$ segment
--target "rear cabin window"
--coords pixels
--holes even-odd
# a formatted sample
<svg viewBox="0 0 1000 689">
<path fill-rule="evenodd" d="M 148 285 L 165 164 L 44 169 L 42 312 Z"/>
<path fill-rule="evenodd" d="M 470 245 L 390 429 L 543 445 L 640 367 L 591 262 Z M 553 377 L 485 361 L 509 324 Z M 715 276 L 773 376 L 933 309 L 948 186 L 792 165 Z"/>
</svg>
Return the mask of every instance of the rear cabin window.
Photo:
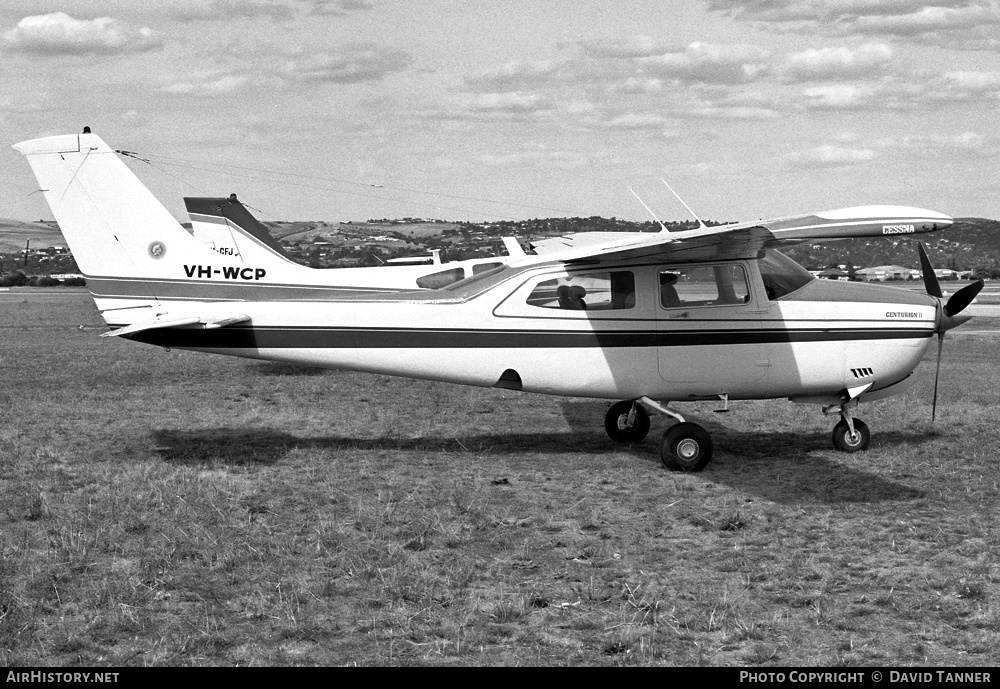
<svg viewBox="0 0 1000 689">
<path fill-rule="evenodd" d="M 465 278 L 465 274 L 463 268 L 453 268 L 444 270 L 417 278 L 416 283 L 418 287 L 429 289 L 438 289 L 452 284 Z"/>
<path fill-rule="evenodd" d="M 750 293 L 744 268 L 737 264 L 679 267 L 674 267 L 660 271 L 659 276 L 660 304 L 665 308 L 683 308 L 696 306 L 736 305 L 747 304 L 750 300 Z"/>
<path fill-rule="evenodd" d="M 635 282 L 633 273 L 629 271 L 614 271 L 567 276 L 548 280 L 538 283 L 527 298 L 527 303 L 532 306 L 560 310 L 613 310 L 632 309 L 635 305 Z"/>
<path fill-rule="evenodd" d="M 473 275 L 479 275 L 495 268 L 503 266 L 505 264 L 502 262 L 490 262 L 486 263 L 476 264 L 472 266 L 472 271 Z"/>
</svg>

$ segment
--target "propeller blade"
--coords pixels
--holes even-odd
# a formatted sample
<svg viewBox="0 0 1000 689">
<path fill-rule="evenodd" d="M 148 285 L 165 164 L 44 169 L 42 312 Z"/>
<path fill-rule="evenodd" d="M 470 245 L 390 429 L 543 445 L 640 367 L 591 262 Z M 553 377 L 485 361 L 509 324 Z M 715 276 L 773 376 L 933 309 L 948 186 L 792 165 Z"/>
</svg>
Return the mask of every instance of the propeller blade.
<svg viewBox="0 0 1000 689">
<path fill-rule="evenodd" d="M 979 293 L 983 289 L 984 283 L 981 279 L 962 288 L 950 297 L 944 307 L 944 314 L 950 317 L 959 313 L 967 307 Z"/>
<path fill-rule="evenodd" d="M 938 386 L 942 355 L 944 336 L 944 332 L 939 332 L 938 337 L 938 348 L 936 368 L 934 387 L 932 406 L 932 425 L 935 421 L 936 415 L 936 408 L 938 396 Z"/>
<path fill-rule="evenodd" d="M 926 290 L 929 295 L 939 298 L 944 297 L 935 273 L 922 242 L 918 242 L 918 248 L 923 278 Z"/>
</svg>

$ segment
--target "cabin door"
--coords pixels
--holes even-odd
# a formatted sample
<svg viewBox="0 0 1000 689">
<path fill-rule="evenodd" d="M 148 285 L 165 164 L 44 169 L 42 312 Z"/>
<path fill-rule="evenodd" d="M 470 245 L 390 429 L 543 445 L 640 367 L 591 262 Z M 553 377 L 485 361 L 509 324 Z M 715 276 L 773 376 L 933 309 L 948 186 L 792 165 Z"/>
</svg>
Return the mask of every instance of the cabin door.
<svg viewBox="0 0 1000 689">
<path fill-rule="evenodd" d="M 658 368 L 661 379 L 678 385 L 684 396 L 743 395 L 763 396 L 770 364 L 762 330 L 762 315 L 750 287 L 750 277 L 746 264 L 739 262 L 696 264 L 685 266 L 663 266 L 658 271 L 657 336 Z"/>
</svg>

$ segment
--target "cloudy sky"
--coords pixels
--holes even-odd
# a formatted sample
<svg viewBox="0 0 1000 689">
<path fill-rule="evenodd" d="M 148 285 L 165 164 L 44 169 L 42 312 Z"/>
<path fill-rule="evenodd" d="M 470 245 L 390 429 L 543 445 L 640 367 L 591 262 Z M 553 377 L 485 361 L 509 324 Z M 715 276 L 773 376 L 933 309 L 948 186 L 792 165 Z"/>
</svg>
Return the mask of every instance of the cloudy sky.
<svg viewBox="0 0 1000 689">
<path fill-rule="evenodd" d="M 959 216 L 1000 217 L 1000 0 L 491 0 L 4 0 L 0 8 L 0 129 L 9 144 L 39 136 L 78 132 L 87 124 L 113 147 L 141 155 L 129 165 L 172 212 L 184 220 L 182 196 L 237 194 L 264 219 L 354 219 L 412 216 L 475 220 L 581 215 L 649 219 L 630 187 L 664 220 L 688 216 L 659 180 L 666 179 L 702 218 L 747 220 L 871 203 L 917 205 Z M 0 158 L 1 218 L 51 218 L 23 158 L 9 148 Z"/>
</svg>

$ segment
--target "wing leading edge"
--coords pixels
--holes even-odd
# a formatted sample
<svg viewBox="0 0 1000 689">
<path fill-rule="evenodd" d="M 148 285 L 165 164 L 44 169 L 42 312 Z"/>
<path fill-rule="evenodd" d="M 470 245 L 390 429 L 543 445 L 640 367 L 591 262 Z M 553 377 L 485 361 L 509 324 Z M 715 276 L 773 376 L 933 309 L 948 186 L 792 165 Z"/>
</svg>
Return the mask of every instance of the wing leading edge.
<svg viewBox="0 0 1000 689">
<path fill-rule="evenodd" d="M 758 222 L 716 226 L 671 233 L 646 233 L 570 250 L 560 258 L 567 263 L 585 263 L 600 260 L 650 260 L 679 263 L 756 257 L 761 250 L 804 242 L 862 237 L 903 236 L 945 229 L 953 224 L 953 218 L 939 212 L 904 206 L 860 206 L 819 213 L 788 217 Z"/>
</svg>

